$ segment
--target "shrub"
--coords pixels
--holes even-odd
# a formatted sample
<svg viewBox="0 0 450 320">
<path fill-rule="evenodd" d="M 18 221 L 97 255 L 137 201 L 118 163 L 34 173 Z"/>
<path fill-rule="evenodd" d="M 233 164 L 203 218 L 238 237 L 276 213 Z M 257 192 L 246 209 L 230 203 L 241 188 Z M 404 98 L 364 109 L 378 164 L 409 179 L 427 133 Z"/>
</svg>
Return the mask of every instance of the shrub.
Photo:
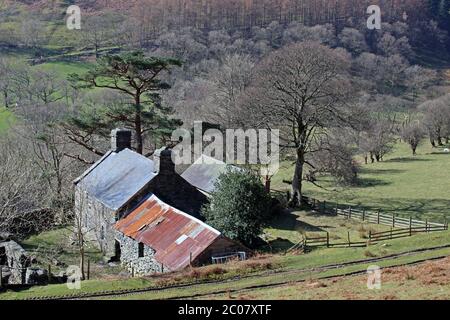
<svg viewBox="0 0 450 320">
<path fill-rule="evenodd" d="M 207 223 L 220 231 L 226 236 L 232 239 L 241 241 L 250 246 L 255 243 L 255 240 L 262 232 L 269 219 L 271 205 L 271 198 L 266 192 L 258 176 L 247 171 L 230 170 L 220 175 L 216 184 L 215 192 L 212 193 L 210 203 L 201 210 Z"/>
</svg>

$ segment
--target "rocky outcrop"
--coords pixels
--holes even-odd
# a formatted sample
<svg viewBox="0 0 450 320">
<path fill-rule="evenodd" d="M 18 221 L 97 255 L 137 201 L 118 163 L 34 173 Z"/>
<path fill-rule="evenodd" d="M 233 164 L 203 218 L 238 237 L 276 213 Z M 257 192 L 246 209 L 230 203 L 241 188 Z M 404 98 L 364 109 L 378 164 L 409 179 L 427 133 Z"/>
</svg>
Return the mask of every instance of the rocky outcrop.
<svg viewBox="0 0 450 320">
<path fill-rule="evenodd" d="M 26 271 L 25 279 L 25 283 L 31 285 L 42 285 L 47 284 L 49 279 L 47 270 L 38 268 L 27 268 Z"/>
</svg>

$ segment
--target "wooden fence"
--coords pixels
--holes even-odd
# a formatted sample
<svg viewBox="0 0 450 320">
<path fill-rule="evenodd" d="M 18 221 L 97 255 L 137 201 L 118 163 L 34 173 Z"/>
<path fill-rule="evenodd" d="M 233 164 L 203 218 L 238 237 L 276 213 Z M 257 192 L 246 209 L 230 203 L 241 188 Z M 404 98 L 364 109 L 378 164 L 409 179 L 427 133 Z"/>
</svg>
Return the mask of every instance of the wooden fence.
<svg viewBox="0 0 450 320">
<path fill-rule="evenodd" d="M 330 202 L 322 201 L 310 198 L 303 198 L 309 204 L 312 209 L 324 214 L 331 214 L 345 217 L 349 219 L 356 219 L 375 224 L 387 225 L 393 228 L 428 227 L 438 227 L 443 228 L 448 226 L 448 222 L 441 223 L 431 222 L 427 220 L 424 221 L 411 218 L 404 218 L 394 214 L 382 214 L 379 209 L 377 212 L 372 212 L 353 206 L 344 206 L 337 204 L 339 203 L 334 204 Z"/>
<path fill-rule="evenodd" d="M 414 234 L 448 230 L 448 222 L 442 223 L 430 222 L 427 220 L 423 221 L 410 218 L 399 217 L 394 214 L 390 215 L 380 213 L 380 211 L 375 212 L 371 212 L 358 208 L 350 206 L 344 207 L 337 204 L 333 205 L 324 201 L 319 201 L 315 199 L 307 198 L 303 200 L 308 203 L 312 209 L 324 214 L 329 214 L 344 217 L 348 219 L 357 219 L 366 222 L 377 224 L 390 226 L 391 230 L 376 233 L 369 231 L 368 238 L 366 241 L 360 241 L 352 242 L 350 236 L 350 232 L 347 233 L 347 239 L 338 243 L 334 243 L 330 242 L 330 235 L 327 231 L 326 236 L 310 237 L 305 236 L 303 243 L 304 247 L 315 247 L 319 246 L 334 247 L 362 247 L 372 243 L 400 238 L 413 236 Z"/>
<path fill-rule="evenodd" d="M 304 247 L 318 247 L 322 246 L 331 247 L 364 247 L 370 244 L 374 244 L 378 242 L 396 239 L 406 237 L 410 237 L 416 234 L 421 233 L 426 233 L 438 231 L 444 231 L 448 230 L 448 225 L 442 226 L 413 227 L 397 229 L 392 229 L 387 231 L 374 233 L 369 231 L 368 239 L 365 241 L 352 241 L 350 237 L 350 232 L 347 233 L 347 239 L 341 242 L 335 243 L 330 242 L 330 234 L 327 232 L 325 236 L 315 237 L 311 237 L 305 236 L 303 243 Z"/>
</svg>

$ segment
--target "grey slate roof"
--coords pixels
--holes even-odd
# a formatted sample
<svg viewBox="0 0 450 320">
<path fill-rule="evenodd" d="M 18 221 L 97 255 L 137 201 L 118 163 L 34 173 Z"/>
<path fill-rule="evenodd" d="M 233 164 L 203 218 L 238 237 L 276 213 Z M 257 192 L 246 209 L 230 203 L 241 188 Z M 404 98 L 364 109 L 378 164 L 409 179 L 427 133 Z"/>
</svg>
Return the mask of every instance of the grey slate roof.
<svg viewBox="0 0 450 320">
<path fill-rule="evenodd" d="M 139 154 L 128 149 L 124 149 L 118 153 L 113 152 L 109 152 L 82 175 L 73 182 L 86 191 L 93 197 L 111 209 L 118 210 L 155 177 L 153 161 Z"/>
<path fill-rule="evenodd" d="M 207 193 L 212 193 L 215 189 L 215 183 L 219 177 L 222 173 L 226 172 L 228 167 L 237 168 L 237 167 L 229 165 L 223 162 L 210 157 L 205 155 L 202 155 L 189 167 L 181 174 L 183 178 L 198 189 Z"/>
</svg>

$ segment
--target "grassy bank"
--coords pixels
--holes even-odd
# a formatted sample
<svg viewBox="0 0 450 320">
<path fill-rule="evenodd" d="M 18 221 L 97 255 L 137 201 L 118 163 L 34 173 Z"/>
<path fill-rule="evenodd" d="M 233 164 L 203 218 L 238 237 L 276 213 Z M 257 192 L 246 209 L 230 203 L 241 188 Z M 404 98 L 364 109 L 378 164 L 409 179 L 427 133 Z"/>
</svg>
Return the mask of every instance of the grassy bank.
<svg viewBox="0 0 450 320">
<path fill-rule="evenodd" d="M 176 273 L 164 278 L 159 277 L 121 278 L 113 277 L 96 280 L 84 281 L 80 290 L 70 290 L 64 285 L 52 285 L 32 288 L 15 292 L 9 291 L 0 295 L 0 299 L 21 299 L 35 297 L 87 293 L 102 291 L 150 287 L 167 284 L 181 284 L 198 280 L 198 275 L 205 275 L 205 279 L 230 279 L 243 274 L 251 275 L 242 279 L 219 284 L 205 284 L 191 285 L 187 288 L 174 290 L 169 289 L 136 296 L 140 298 L 165 298 L 201 292 L 206 293 L 221 290 L 242 288 L 246 286 L 267 283 L 276 283 L 283 280 L 296 281 L 317 277 L 337 275 L 347 272 L 365 269 L 368 263 L 361 263 L 343 268 L 322 272 L 298 271 L 302 269 L 318 268 L 325 265 L 342 263 L 354 261 L 368 260 L 367 253 L 369 249 L 371 257 L 387 257 L 391 255 L 418 249 L 444 245 L 448 244 L 450 239 L 448 232 L 438 232 L 438 233 L 418 235 L 411 238 L 398 239 L 372 246 L 368 248 L 341 248 L 317 249 L 307 254 L 293 255 L 275 255 L 263 258 L 267 266 L 257 260 L 231 263 L 220 266 L 220 271 L 207 268 L 214 268 L 214 266 L 195 269 L 186 273 Z M 384 260 L 376 263 L 381 266 L 391 266 L 443 255 L 450 255 L 450 248 L 427 252 L 419 252 L 411 255 Z M 267 268 L 279 271 L 288 272 L 288 274 L 267 272 Z"/>
</svg>

